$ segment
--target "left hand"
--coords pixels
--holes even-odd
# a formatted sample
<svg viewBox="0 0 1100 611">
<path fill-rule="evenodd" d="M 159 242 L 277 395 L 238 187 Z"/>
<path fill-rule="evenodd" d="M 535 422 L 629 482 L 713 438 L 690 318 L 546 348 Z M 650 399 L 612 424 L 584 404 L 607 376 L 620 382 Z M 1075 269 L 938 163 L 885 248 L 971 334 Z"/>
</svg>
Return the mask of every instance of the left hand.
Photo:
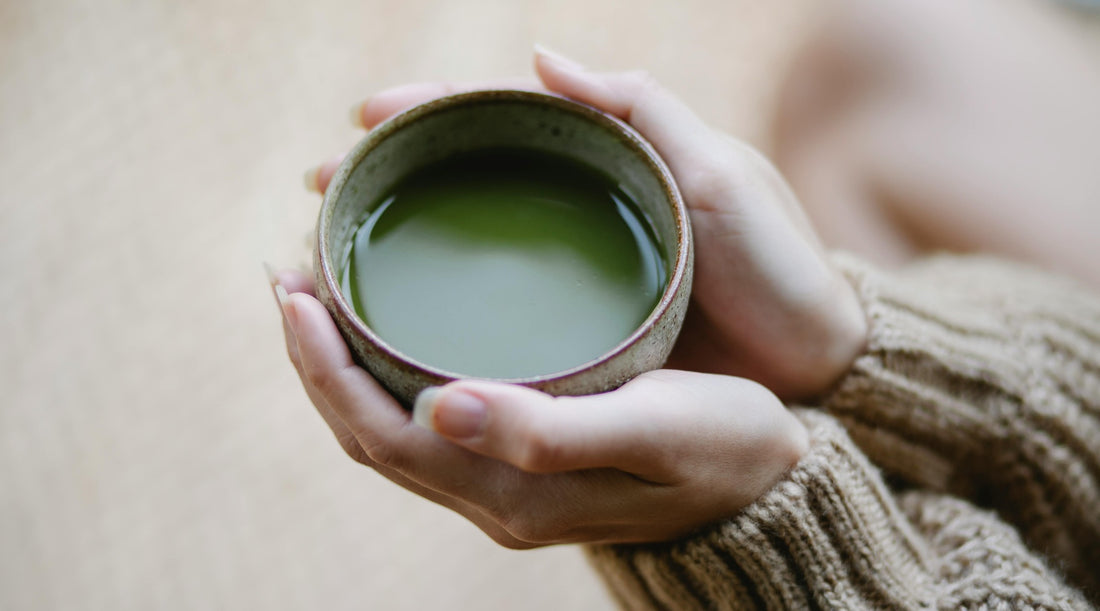
<svg viewBox="0 0 1100 611">
<path fill-rule="evenodd" d="M 453 382 L 419 398 L 412 414 L 403 409 L 366 371 L 356 365 L 327 311 L 313 296 L 313 282 L 299 272 L 283 271 L 273 277 L 283 310 L 288 352 L 309 396 L 349 456 L 413 492 L 460 513 L 503 546 L 516 549 L 571 542 L 639 542 L 671 539 L 733 514 L 768 490 L 808 450 L 807 430 L 770 391 L 753 381 L 725 376 L 668 370 L 646 373 L 612 393 L 583 397 L 553 397 L 524 387 L 471 380 Z"/>
</svg>

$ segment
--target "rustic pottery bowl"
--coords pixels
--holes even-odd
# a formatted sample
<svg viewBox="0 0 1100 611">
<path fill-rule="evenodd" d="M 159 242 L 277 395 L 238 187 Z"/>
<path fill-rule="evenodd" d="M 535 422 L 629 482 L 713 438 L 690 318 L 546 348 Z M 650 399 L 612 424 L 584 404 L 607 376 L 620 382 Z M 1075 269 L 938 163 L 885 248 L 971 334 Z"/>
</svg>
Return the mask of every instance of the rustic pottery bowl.
<svg viewBox="0 0 1100 611">
<path fill-rule="evenodd" d="M 615 179 L 650 219 L 663 252 L 668 282 L 651 314 L 627 337 L 603 355 L 569 369 L 532 377 L 501 380 L 536 388 L 555 395 L 588 395 L 614 389 L 640 374 L 662 366 L 677 339 L 686 311 L 692 282 L 693 247 L 688 215 L 670 172 L 653 148 L 624 122 L 590 107 L 558 96 L 522 91 L 493 90 L 460 94 L 433 100 L 404 112 L 371 131 L 344 159 L 327 189 L 317 225 L 317 247 L 314 260 L 318 298 L 328 308 L 356 361 L 403 403 L 410 406 L 420 390 L 465 376 L 415 360 L 387 343 L 359 318 L 341 289 L 340 277 L 358 224 L 402 178 L 414 170 L 458 153 L 493 147 L 522 147 L 563 155 L 599 169 Z"/>
</svg>

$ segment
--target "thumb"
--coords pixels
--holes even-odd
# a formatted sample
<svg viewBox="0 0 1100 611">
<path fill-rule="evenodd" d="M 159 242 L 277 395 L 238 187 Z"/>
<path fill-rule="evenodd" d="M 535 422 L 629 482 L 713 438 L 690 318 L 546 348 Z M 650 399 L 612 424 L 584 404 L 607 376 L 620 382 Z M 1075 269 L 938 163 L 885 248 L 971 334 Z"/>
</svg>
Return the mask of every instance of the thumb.
<svg viewBox="0 0 1100 611">
<path fill-rule="evenodd" d="M 631 400 L 614 392 L 586 397 L 556 397 L 526 387 L 486 381 L 464 380 L 422 391 L 414 404 L 413 421 L 458 444 L 480 454 L 509 463 L 527 472 L 542 473 L 615 466 L 632 436 L 630 420 L 623 417 Z"/>
<path fill-rule="evenodd" d="M 694 169 L 711 167 L 721 151 L 726 150 L 727 143 L 687 106 L 642 70 L 618 73 L 595 73 L 576 62 L 540 46 L 535 47 L 535 70 L 542 82 L 551 91 L 593 106 L 627 121 L 652 144 L 669 165 L 678 180 L 691 176 Z"/>
<path fill-rule="evenodd" d="M 414 407 L 413 420 L 469 450 L 513 465 L 528 472 L 541 473 L 611 467 L 660 481 L 669 477 L 669 463 L 682 462 L 683 454 L 701 452 L 706 446 L 723 447 L 733 438 L 769 438 L 768 432 L 792 417 L 773 395 L 751 381 L 724 376 L 661 369 L 642 375 L 613 392 L 581 397 L 555 397 L 524 387 L 485 381 L 465 380 L 421 392 Z"/>
</svg>

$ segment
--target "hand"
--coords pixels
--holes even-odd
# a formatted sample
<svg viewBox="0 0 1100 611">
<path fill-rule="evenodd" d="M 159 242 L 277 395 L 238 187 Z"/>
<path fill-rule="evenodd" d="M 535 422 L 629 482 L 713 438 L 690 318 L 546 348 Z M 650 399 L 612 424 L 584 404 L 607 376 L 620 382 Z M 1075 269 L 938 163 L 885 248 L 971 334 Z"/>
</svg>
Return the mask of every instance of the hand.
<svg viewBox="0 0 1100 611">
<path fill-rule="evenodd" d="M 411 491 L 462 514 L 500 544 L 515 549 L 570 542 L 633 542 L 671 539 L 731 515 L 769 489 L 807 450 L 807 431 L 773 394 L 754 382 L 733 377 L 667 370 L 646 373 L 614 392 L 594 396 L 555 398 L 523 387 L 478 381 L 459 381 L 420 395 L 412 416 L 355 363 L 325 308 L 312 295 L 312 282 L 299 272 L 284 271 L 271 278 L 283 309 L 288 352 L 310 398 L 349 456 Z"/>
<path fill-rule="evenodd" d="M 642 72 L 597 74 L 550 52 L 540 51 L 535 60 L 541 83 L 519 80 L 462 85 L 438 83 L 408 85 L 383 92 L 353 110 L 353 118 L 368 129 L 403 109 L 442 95 L 486 87 L 541 88 L 582 101 L 626 120 L 653 144 L 672 170 L 690 212 L 696 247 L 696 261 L 691 308 L 669 365 L 675 368 L 747 377 L 761 383 L 786 400 L 812 397 L 826 391 L 849 367 L 866 342 L 866 321 L 851 287 L 829 263 L 794 195 L 772 165 L 751 147 L 710 128 L 689 109 Z M 338 164 L 335 160 L 310 173 L 307 180 L 323 193 Z"/>
</svg>

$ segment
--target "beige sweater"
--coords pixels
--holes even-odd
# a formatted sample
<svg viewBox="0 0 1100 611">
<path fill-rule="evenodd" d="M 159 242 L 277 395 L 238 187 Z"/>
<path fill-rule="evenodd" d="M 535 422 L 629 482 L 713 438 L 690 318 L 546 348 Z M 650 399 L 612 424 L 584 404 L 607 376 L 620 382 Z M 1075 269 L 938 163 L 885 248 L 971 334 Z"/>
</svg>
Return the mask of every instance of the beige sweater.
<svg viewBox="0 0 1100 611">
<path fill-rule="evenodd" d="M 871 324 L 868 350 L 818 408 L 797 410 L 811 434 L 811 451 L 780 483 L 742 512 L 687 539 L 665 544 L 590 546 L 588 555 L 623 608 L 698 609 L 1088 608 L 1100 602 L 1100 297 L 1065 280 L 986 259 L 942 257 L 888 276 L 841 257 L 836 260 L 857 288 Z"/>
</svg>

